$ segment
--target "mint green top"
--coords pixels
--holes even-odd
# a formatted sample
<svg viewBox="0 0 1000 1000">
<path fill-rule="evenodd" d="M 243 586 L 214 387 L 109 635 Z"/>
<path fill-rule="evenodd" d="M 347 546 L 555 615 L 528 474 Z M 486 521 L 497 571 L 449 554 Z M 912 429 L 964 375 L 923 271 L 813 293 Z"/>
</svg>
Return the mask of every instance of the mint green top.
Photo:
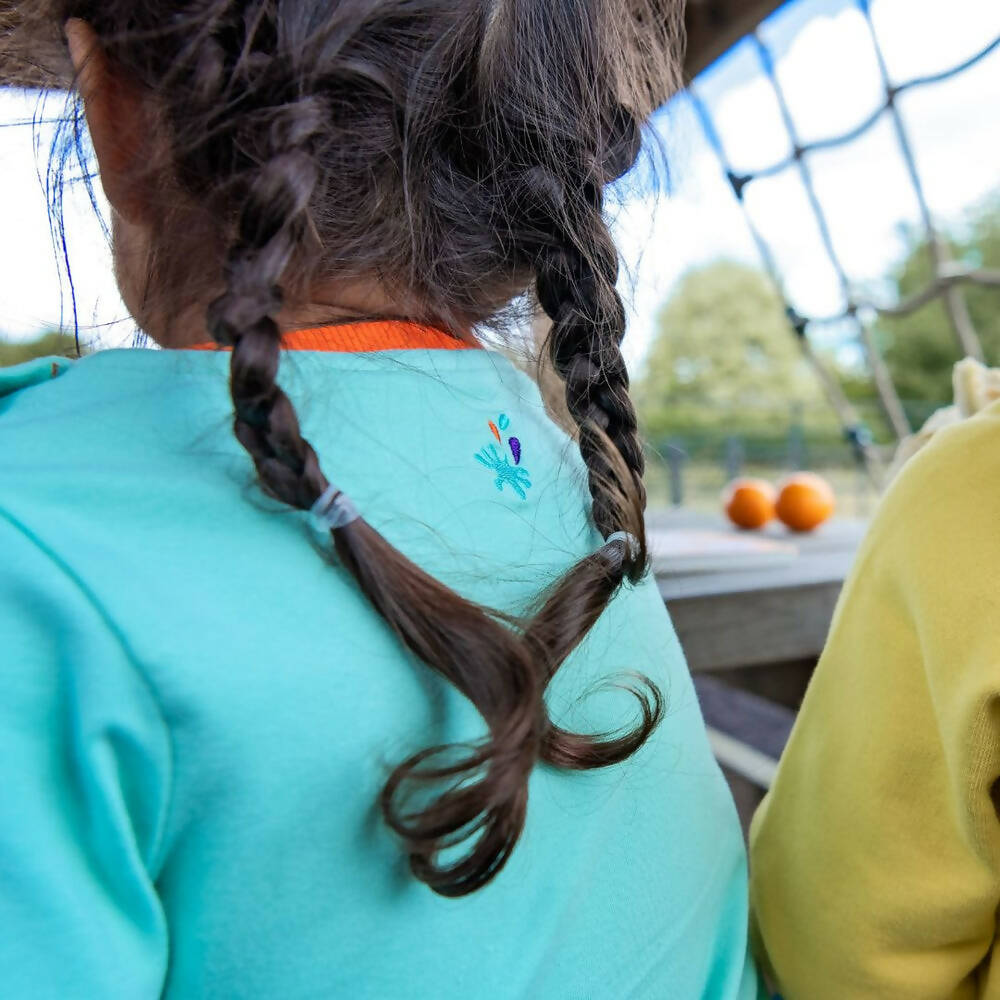
<svg viewBox="0 0 1000 1000">
<path fill-rule="evenodd" d="M 642 752 L 619 768 L 584 774 L 535 769 L 525 832 L 510 862 L 491 885 L 468 898 L 443 900 L 412 879 L 374 804 L 389 763 L 430 744 L 477 737 L 484 723 L 459 694 L 408 657 L 347 576 L 318 556 L 304 514 L 278 506 L 253 488 L 250 461 L 231 435 L 226 354 L 113 349 L 73 363 L 51 358 L 0 372 L 0 992 L 12 1000 L 130 1000 L 218 998 L 390 1000 L 638 998 L 728 1000 L 758 997 L 758 978 L 748 955 L 745 855 L 733 804 L 711 755 L 688 673 L 654 580 L 623 590 L 559 675 L 550 698 L 554 714 L 579 728 L 612 727 L 630 718 L 630 700 L 608 690 L 578 702 L 593 681 L 629 670 L 650 674 L 667 696 L 666 720 Z M 472 599 L 515 611 L 599 541 L 588 521 L 584 471 L 574 446 L 545 416 L 536 386 L 502 358 L 487 351 L 417 350 L 368 354 L 296 352 L 283 360 L 282 377 L 328 475 L 354 498 L 367 520 L 418 563 Z M 521 442 L 519 465 L 508 437 Z"/>
</svg>

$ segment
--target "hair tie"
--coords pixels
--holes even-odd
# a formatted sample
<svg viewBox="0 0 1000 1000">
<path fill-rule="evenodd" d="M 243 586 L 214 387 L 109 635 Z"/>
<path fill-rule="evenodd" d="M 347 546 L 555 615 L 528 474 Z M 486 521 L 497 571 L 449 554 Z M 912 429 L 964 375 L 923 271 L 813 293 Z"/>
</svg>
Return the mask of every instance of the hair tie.
<svg viewBox="0 0 1000 1000">
<path fill-rule="evenodd" d="M 641 549 L 639 541 L 634 534 L 623 531 L 616 531 L 611 534 L 604 540 L 603 545 L 606 545 L 616 541 L 620 541 L 624 543 L 630 558 L 634 560 L 638 557 Z"/>
<path fill-rule="evenodd" d="M 316 530 L 323 533 L 343 527 L 357 520 L 360 516 L 354 504 L 346 494 L 333 484 L 329 484 L 310 510 L 311 521 Z"/>
</svg>

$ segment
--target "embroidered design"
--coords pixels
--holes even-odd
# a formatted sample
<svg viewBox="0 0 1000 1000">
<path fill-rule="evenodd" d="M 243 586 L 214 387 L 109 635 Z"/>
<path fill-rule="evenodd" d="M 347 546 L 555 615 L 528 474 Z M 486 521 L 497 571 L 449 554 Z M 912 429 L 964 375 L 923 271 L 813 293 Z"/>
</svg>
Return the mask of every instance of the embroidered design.
<svg viewBox="0 0 1000 1000">
<path fill-rule="evenodd" d="M 526 490 L 532 486 L 528 473 L 525 469 L 511 465 L 506 455 L 500 455 L 496 445 L 491 444 L 475 455 L 476 460 L 496 474 L 494 482 L 497 490 L 502 492 L 505 485 L 509 485 L 516 494 L 522 499 L 526 499 Z"/>
<path fill-rule="evenodd" d="M 474 456 L 476 460 L 495 475 L 494 483 L 498 491 L 502 492 L 505 486 L 509 486 L 514 493 L 522 499 L 526 499 L 526 492 L 532 485 L 529 472 L 520 466 L 522 454 L 522 446 L 518 437 L 510 436 L 507 443 L 514 461 L 513 466 L 509 458 L 494 444 L 487 445 Z M 511 426 L 507 414 L 500 414 L 496 422 L 490 420 L 486 422 L 498 444 L 503 445 L 501 430 L 505 431 Z"/>
</svg>

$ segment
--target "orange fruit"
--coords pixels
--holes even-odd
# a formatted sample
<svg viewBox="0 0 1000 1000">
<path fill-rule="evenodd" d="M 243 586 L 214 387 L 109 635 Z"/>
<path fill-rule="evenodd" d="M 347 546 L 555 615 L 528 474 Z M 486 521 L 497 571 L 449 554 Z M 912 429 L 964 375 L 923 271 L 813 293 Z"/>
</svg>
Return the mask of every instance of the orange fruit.
<svg viewBox="0 0 1000 1000">
<path fill-rule="evenodd" d="M 763 527 L 775 516 L 775 504 L 776 492 L 773 486 L 765 480 L 749 478 L 741 478 L 733 481 L 727 486 L 723 494 L 723 505 L 728 518 L 739 528 L 752 529 Z"/>
<path fill-rule="evenodd" d="M 781 485 L 776 505 L 776 512 L 781 521 L 793 531 L 806 532 L 813 530 L 828 519 L 833 514 L 835 507 L 835 498 L 832 488 L 826 480 L 815 474 L 802 472 L 788 477 Z"/>
</svg>

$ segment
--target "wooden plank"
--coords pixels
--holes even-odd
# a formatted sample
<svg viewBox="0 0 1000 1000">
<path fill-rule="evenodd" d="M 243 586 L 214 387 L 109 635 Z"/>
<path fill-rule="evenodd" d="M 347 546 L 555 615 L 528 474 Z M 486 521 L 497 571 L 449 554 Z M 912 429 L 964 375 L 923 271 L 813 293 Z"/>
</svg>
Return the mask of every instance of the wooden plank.
<svg viewBox="0 0 1000 1000">
<path fill-rule="evenodd" d="M 832 584 L 841 585 L 853 563 L 854 549 L 844 551 L 803 554 L 792 562 L 753 570 L 744 570 L 736 566 L 727 571 L 692 574 L 667 575 L 663 574 L 657 576 L 659 588 L 664 600 L 668 602 L 699 597 L 724 596 L 762 590 L 793 590 L 798 587 Z"/>
<path fill-rule="evenodd" d="M 694 677 L 695 686 L 705 721 L 710 745 L 732 792 L 744 835 L 748 834 L 751 819 L 763 796 L 774 780 L 779 760 L 794 724 L 795 712 L 761 697 L 728 685 L 708 675 Z"/>
<path fill-rule="evenodd" d="M 752 747 L 733 738 L 721 731 L 707 726 L 708 739 L 714 756 L 718 763 L 762 790 L 771 788 L 777 769 L 777 761 L 761 753 Z"/>
<path fill-rule="evenodd" d="M 685 13 L 685 19 L 688 41 L 685 68 L 686 79 L 691 80 L 700 72 L 749 32 L 755 29 L 760 22 L 780 6 L 783 0 L 688 0 Z"/>
<path fill-rule="evenodd" d="M 810 584 L 798 584 L 771 589 L 754 588 L 667 600 L 667 605 L 691 670 L 707 670 L 754 666 L 818 657 L 823 647 L 842 584 L 836 580 Z"/>
<path fill-rule="evenodd" d="M 779 759 L 789 738 L 796 716 L 795 711 L 760 696 L 725 683 L 709 675 L 701 675 L 694 678 L 694 684 L 706 725 L 724 736 L 732 743 L 751 749 L 756 756 L 774 763 Z"/>
<path fill-rule="evenodd" d="M 656 582 L 667 605 L 692 670 L 715 670 L 758 666 L 794 660 L 815 659 L 822 650 L 839 593 L 865 529 L 863 521 L 835 520 L 813 535 L 795 537 L 800 555 L 788 562 L 746 570 L 740 568 L 738 558 L 727 571 L 659 575 Z M 721 529 L 724 523 L 719 516 L 681 511 L 650 514 L 649 529 Z M 787 531 L 773 526 L 764 537 L 787 538 Z"/>
<path fill-rule="evenodd" d="M 649 527 L 647 535 L 653 570 L 658 576 L 671 577 L 723 573 L 738 567 L 742 570 L 762 571 L 796 562 L 801 553 L 794 541 L 763 537 L 757 532 L 737 532 L 725 526 L 720 529 L 677 528 L 671 529 Z"/>
<path fill-rule="evenodd" d="M 39 24 L 47 12 L 44 0 L 0 0 L 0 84 L 7 85 L 50 88 L 67 86 L 72 77 L 64 46 L 57 32 L 51 31 L 51 22 Z M 688 41 L 685 62 L 685 79 L 692 79 L 780 5 L 781 0 L 688 0 L 685 12 L 685 24 Z"/>
</svg>

